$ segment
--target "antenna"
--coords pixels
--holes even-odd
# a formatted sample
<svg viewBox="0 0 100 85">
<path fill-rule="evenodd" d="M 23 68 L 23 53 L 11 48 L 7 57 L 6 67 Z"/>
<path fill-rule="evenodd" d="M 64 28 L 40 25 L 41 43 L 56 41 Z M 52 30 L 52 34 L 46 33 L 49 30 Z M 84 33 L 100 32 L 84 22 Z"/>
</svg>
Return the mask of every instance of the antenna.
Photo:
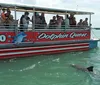
<svg viewBox="0 0 100 85">
<path fill-rule="evenodd" d="M 78 4 L 76 7 L 76 11 L 78 11 Z"/>
</svg>

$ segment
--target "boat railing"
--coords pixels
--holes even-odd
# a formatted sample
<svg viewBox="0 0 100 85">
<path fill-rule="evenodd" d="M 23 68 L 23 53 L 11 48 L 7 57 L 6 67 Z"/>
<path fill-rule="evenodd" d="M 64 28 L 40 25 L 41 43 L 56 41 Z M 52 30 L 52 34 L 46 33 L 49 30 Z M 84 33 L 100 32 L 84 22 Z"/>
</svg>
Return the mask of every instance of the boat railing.
<svg viewBox="0 0 100 85">
<path fill-rule="evenodd" d="M 0 25 L 0 31 L 17 31 L 15 30 L 20 31 L 45 31 L 43 30 L 48 31 L 65 31 L 69 30 L 67 31 L 74 30 L 90 30 L 90 27 L 88 26 L 73 26 L 75 25 L 68 26 L 62 25 L 60 26 L 56 25 L 52 25 L 40 24 L 36 24 L 34 25 L 30 24 L 29 23 L 28 28 L 24 28 L 24 26 L 22 25 L 17 24 L 13 24 L 11 25 L 7 24 L 5 25 Z"/>
</svg>

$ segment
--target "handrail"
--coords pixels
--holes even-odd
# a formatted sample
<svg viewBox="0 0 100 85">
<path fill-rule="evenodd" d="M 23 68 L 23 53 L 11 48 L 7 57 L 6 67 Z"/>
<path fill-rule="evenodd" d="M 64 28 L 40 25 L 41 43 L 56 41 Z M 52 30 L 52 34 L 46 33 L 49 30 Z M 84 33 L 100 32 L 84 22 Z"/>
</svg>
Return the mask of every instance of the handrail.
<svg viewBox="0 0 100 85">
<path fill-rule="evenodd" d="M 49 25 L 44 25 L 46 26 L 39 24 L 35 24 L 35 27 L 34 31 L 45 31 L 43 30 L 48 31 L 64 31 L 77 30 L 75 31 L 80 30 L 90 30 L 90 28 L 89 26 L 85 27 L 87 26 L 80 27 L 78 26 L 74 26 L 66 27 L 65 29 L 65 25 L 60 26 L 62 27 L 58 27 L 54 25 L 53 24 L 50 28 Z M 6 26 L 0 25 L 0 31 L 15 31 L 16 32 L 15 28 L 16 29 L 18 30 L 16 31 L 32 31 L 32 30 L 34 27 L 32 29 L 32 26 L 27 28 L 28 29 L 21 28 L 20 26 L 16 25 L 12 25 Z M 37 27 L 38 25 L 38 29 Z M 31 24 L 30 23 L 30 25 L 31 25 Z"/>
</svg>

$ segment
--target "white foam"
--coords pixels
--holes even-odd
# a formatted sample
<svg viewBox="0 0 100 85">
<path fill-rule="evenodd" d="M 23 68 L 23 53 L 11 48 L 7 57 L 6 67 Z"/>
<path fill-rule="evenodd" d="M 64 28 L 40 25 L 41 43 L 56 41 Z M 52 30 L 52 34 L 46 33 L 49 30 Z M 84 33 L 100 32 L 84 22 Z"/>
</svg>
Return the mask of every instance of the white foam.
<svg viewBox="0 0 100 85">
<path fill-rule="evenodd" d="M 33 69 L 33 67 L 34 69 L 36 65 L 34 64 L 21 70 L 19 71 L 24 71 Z"/>
</svg>

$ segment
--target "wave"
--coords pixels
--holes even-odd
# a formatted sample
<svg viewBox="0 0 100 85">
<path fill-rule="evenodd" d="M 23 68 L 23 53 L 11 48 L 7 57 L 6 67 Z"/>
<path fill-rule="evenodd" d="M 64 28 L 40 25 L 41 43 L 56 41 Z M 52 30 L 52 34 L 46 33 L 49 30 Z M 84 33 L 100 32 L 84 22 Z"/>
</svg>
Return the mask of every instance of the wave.
<svg viewBox="0 0 100 85">
<path fill-rule="evenodd" d="M 32 65 L 21 70 L 19 71 L 25 71 L 34 69 L 36 66 L 34 63 L 33 65 Z"/>
</svg>

